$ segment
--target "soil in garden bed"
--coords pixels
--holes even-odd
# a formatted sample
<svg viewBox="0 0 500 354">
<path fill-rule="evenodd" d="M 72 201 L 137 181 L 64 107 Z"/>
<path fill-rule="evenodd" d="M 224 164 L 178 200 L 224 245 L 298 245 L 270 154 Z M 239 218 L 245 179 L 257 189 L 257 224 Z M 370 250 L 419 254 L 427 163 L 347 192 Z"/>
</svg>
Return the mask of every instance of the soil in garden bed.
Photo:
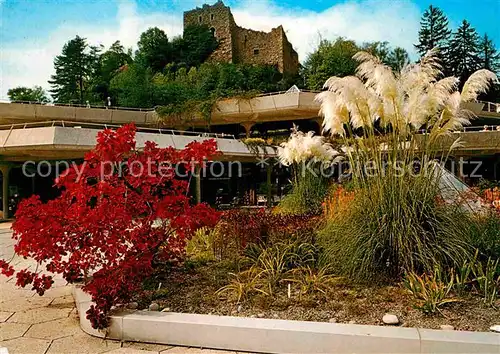
<svg viewBox="0 0 500 354">
<path fill-rule="evenodd" d="M 291 284 L 291 298 L 288 298 L 286 284 L 272 296 L 256 295 L 245 301 L 238 303 L 230 296 L 215 294 L 217 290 L 228 283 L 230 277 L 229 272 L 237 272 L 233 263 L 218 262 L 202 265 L 197 264 L 191 267 L 174 268 L 163 274 L 158 274 L 151 280 L 150 289 L 156 289 L 148 292 L 146 296 L 138 299 L 140 308 L 147 308 L 152 301 L 158 303 L 161 309 L 176 312 L 281 319 L 377 325 L 383 325 L 382 318 L 386 313 L 394 314 L 400 319 L 400 326 L 439 329 L 441 325 L 452 325 L 457 330 L 480 331 L 488 331 L 490 326 L 500 323 L 500 300 L 495 308 L 484 305 L 481 298 L 472 296 L 457 302 L 447 304 L 441 309 L 442 313 L 429 315 L 413 307 L 413 299 L 406 290 L 398 286 L 361 286 L 340 281 L 337 285 L 331 287 L 326 295 L 320 294 L 300 296 L 296 284 Z"/>
</svg>

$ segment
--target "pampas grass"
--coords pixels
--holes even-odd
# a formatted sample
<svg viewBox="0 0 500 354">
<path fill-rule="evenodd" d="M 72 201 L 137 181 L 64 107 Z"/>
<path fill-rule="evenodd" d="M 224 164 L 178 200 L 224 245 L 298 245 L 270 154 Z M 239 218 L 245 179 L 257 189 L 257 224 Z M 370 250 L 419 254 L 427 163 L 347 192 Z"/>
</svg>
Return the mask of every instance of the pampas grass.
<svg viewBox="0 0 500 354">
<path fill-rule="evenodd" d="M 405 271 L 432 271 L 436 263 L 444 267 L 459 264 L 470 255 L 466 212 L 458 206 L 441 204 L 438 180 L 433 164 L 446 161 L 450 151 L 461 145 L 458 139 L 446 147 L 443 143 L 445 137 L 469 124 L 473 114 L 464 108 L 464 103 L 475 100 L 480 93 L 485 92 L 496 76 L 487 70 L 481 70 L 473 74 L 465 84 L 462 92 L 457 91 L 458 79 L 453 77 L 442 78 L 441 68 L 434 51 L 430 51 L 419 63 L 407 65 L 399 72 L 394 72 L 377 58 L 366 52 L 357 53 L 354 58 L 360 62 L 355 76 L 329 78 L 325 84 L 326 90 L 315 97 L 321 104 L 320 114 L 324 117 L 323 129 L 337 139 L 350 166 L 355 193 L 354 201 L 343 212 L 331 219 L 320 237 L 327 258 L 340 272 L 355 278 L 372 279 L 376 277 L 398 277 Z"/>
</svg>

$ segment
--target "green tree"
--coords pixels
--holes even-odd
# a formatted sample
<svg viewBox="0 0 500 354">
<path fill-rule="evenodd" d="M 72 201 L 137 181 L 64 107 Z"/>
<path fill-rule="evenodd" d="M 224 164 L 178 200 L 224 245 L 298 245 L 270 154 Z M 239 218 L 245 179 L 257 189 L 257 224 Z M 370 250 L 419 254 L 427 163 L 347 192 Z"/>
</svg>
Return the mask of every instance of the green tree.
<svg viewBox="0 0 500 354">
<path fill-rule="evenodd" d="M 396 47 L 390 51 L 387 57 L 386 62 L 395 72 L 400 72 L 403 67 L 410 62 L 409 56 L 408 52 L 404 49 L 400 47 Z"/>
<path fill-rule="evenodd" d="M 363 50 L 368 52 L 378 57 L 383 63 L 388 64 L 389 57 L 391 50 L 391 49 L 388 42 L 387 41 L 379 42 L 381 41 L 377 41 L 375 42 L 371 42 L 363 43 L 359 50 Z"/>
<path fill-rule="evenodd" d="M 172 46 L 165 32 L 157 27 L 151 27 L 140 35 L 140 39 L 138 43 L 138 50 L 136 53 L 136 60 L 146 67 L 151 69 L 154 72 L 161 72 L 168 63 L 172 61 Z"/>
<path fill-rule="evenodd" d="M 110 88 L 116 105 L 124 107 L 132 107 L 149 108 L 155 105 L 154 95 L 155 95 L 151 69 L 146 68 L 142 65 L 138 65 L 136 62 L 130 65 L 127 65 L 120 69 L 120 72 L 111 79 L 110 84 Z"/>
<path fill-rule="evenodd" d="M 45 103 L 49 102 L 49 98 L 43 88 L 39 86 L 34 86 L 33 88 L 23 87 L 16 87 L 8 90 L 7 94 L 10 100 L 14 102 L 15 101 L 27 101 L 32 102 Z"/>
<path fill-rule="evenodd" d="M 100 55 L 97 65 L 93 82 L 93 91 L 95 100 L 101 102 L 106 102 L 108 96 L 114 100 L 113 94 L 110 90 L 110 83 L 113 77 L 119 73 L 121 68 L 128 64 L 132 64 L 131 50 L 126 51 L 120 41 L 116 41 L 111 45 L 109 49 Z"/>
<path fill-rule="evenodd" d="M 471 74 L 480 67 L 479 48 L 479 37 L 475 29 L 470 24 L 468 21 L 464 20 L 453 35 L 450 41 L 449 58 L 448 58 L 451 70 L 453 75 L 460 78 L 462 84 L 464 83 Z"/>
<path fill-rule="evenodd" d="M 182 62 L 189 67 L 194 66 L 198 66 L 206 60 L 213 51 L 217 48 L 218 44 L 213 32 L 205 25 L 190 25 L 185 28 L 182 39 L 177 46 L 177 50 L 181 52 L 177 54 L 177 61 Z"/>
<path fill-rule="evenodd" d="M 84 103 L 90 83 L 95 71 L 99 53 L 99 48 L 95 47 L 89 47 L 85 38 L 78 36 L 66 43 L 63 47 L 61 55 L 56 56 L 54 63 L 55 73 L 48 82 L 51 86 L 51 92 L 55 102 L 63 103 L 76 102 Z"/>
<path fill-rule="evenodd" d="M 306 85 L 310 89 L 318 90 L 322 88 L 325 81 L 332 76 L 339 76 L 354 75 L 358 63 L 352 58 L 360 49 L 354 41 L 339 37 L 334 41 L 322 40 L 314 53 L 309 54 L 304 64 L 303 73 Z"/>
<path fill-rule="evenodd" d="M 497 50 L 493 41 L 486 33 L 482 38 L 479 45 L 479 56 L 480 66 L 479 68 L 483 69 L 487 69 L 496 73 L 499 74 L 500 70 L 500 54 Z M 500 102 L 500 84 L 496 83 L 487 93 L 481 95 L 480 98 L 482 100 L 494 102 Z"/>
<path fill-rule="evenodd" d="M 479 52 L 480 68 L 487 69 L 494 72 L 500 72 L 500 54 L 497 50 L 493 41 L 486 33 L 482 38 L 479 44 Z"/>
<path fill-rule="evenodd" d="M 440 9 L 431 5 L 430 5 L 423 15 L 420 22 L 421 27 L 418 34 L 419 37 L 418 42 L 415 47 L 421 56 L 423 55 L 432 49 L 437 48 L 439 51 L 438 57 L 442 60 L 446 57 L 447 48 L 451 32 L 448 27 L 448 19 Z"/>
</svg>

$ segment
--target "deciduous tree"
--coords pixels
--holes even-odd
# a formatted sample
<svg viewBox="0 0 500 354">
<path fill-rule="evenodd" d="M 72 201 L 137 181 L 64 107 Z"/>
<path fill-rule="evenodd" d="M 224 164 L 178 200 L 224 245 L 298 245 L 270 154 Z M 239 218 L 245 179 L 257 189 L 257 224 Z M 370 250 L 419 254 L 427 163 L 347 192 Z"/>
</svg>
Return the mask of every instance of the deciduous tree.
<svg viewBox="0 0 500 354">
<path fill-rule="evenodd" d="M 333 42 L 326 40 L 321 41 L 316 51 L 309 55 L 304 64 L 304 70 L 303 74 L 308 88 L 317 90 L 321 89 L 325 81 L 332 76 L 342 76 L 353 75 L 357 66 L 356 61 L 352 58 L 354 54 L 358 52 L 359 48 L 354 41 L 342 38 L 338 38 Z"/>
<path fill-rule="evenodd" d="M 205 61 L 216 48 L 218 44 L 213 32 L 205 25 L 190 25 L 185 28 L 181 42 L 177 60 L 184 63 L 189 67 L 194 66 L 198 66 Z"/>
<path fill-rule="evenodd" d="M 93 80 L 93 87 L 92 89 L 95 96 L 95 100 L 99 101 L 99 103 L 106 103 L 107 97 L 111 97 L 112 100 L 116 101 L 116 96 L 115 98 L 110 89 L 110 83 L 113 77 L 117 75 L 124 66 L 132 63 L 131 49 L 127 52 L 119 40 L 111 45 L 109 49 L 100 55 L 95 72 Z"/>
<path fill-rule="evenodd" d="M 410 63 L 410 60 L 408 52 L 404 49 L 400 47 L 396 47 L 390 51 L 386 60 L 386 63 L 396 72 L 400 72 L 401 70 L 406 64 Z"/>
<path fill-rule="evenodd" d="M 204 164 L 204 160 L 216 155 L 216 142 L 212 140 L 190 143 L 182 150 L 176 150 L 172 147 L 160 148 L 151 142 L 146 142 L 144 149 L 136 150 L 135 126 L 127 125 L 115 131 L 105 130 L 98 134 L 96 147 L 85 156 L 84 163 L 76 169 L 70 168 L 65 175 L 56 180 L 56 186 L 62 191 L 59 197 L 44 204 L 37 195 L 20 202 L 13 227 L 16 253 L 20 256 L 33 258 L 40 265 L 35 269 L 23 269 L 16 271 L 6 260 L 0 260 L 0 272 L 7 276 L 16 275 L 16 284 L 23 287 L 29 286 L 41 295 L 53 284 L 51 273 L 60 274 L 70 283 L 81 279 L 84 283 L 83 289 L 90 294 L 95 304 L 86 313 L 94 328 L 104 328 L 108 326 L 107 316 L 112 306 L 129 302 L 142 288 L 143 281 L 158 267 L 168 262 L 182 259 L 186 241 L 198 227 L 215 225 L 218 219 L 218 213 L 204 204 L 191 205 L 187 192 L 189 182 L 176 178 L 176 167 L 179 163 L 187 172 Z"/>
<path fill-rule="evenodd" d="M 167 64 L 172 61 L 172 46 L 165 32 L 157 27 L 152 27 L 140 35 L 140 39 L 138 43 L 138 50 L 136 53 L 136 60 L 137 60 L 146 67 L 151 69 L 154 72 L 161 72 Z"/>
<path fill-rule="evenodd" d="M 50 101 L 45 91 L 42 87 L 38 86 L 34 86 L 33 88 L 23 87 L 17 87 L 9 89 L 7 93 L 11 101 L 25 101 L 41 103 L 46 103 Z"/>
</svg>

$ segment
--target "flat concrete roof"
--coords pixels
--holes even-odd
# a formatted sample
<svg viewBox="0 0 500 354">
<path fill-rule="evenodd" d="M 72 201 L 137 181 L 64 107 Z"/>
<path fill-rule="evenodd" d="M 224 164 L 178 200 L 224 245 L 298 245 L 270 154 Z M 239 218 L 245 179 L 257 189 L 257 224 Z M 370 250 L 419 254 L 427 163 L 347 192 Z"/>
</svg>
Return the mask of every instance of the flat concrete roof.
<svg viewBox="0 0 500 354">
<path fill-rule="evenodd" d="M 56 106 L 36 104 L 12 103 L 0 103 L 0 124 L 5 124 L 55 120 L 113 124 L 121 124 L 134 122 L 137 126 L 158 126 L 177 127 L 186 126 L 203 127 L 207 126 L 207 121 L 200 116 L 189 121 L 183 122 L 173 119 L 160 122 L 160 118 L 154 110 L 138 110 L 91 108 L 76 106 Z M 290 92 L 265 95 L 247 99 L 243 98 L 232 98 L 219 101 L 213 111 L 210 122 L 211 125 L 239 124 L 250 121 L 257 122 L 308 119 L 317 117 L 320 105 L 314 101 L 315 92 Z"/>
<path fill-rule="evenodd" d="M 50 121 L 58 120 L 63 121 L 73 121 L 93 123 L 118 124 L 133 123 L 139 126 L 151 126 L 157 124 L 157 113 L 153 110 L 148 110 L 144 111 L 138 110 L 107 109 L 103 108 L 93 108 L 69 106 L 56 106 L 36 104 L 14 103 L 0 103 L 0 124 L 27 123 L 31 122 Z"/>
<path fill-rule="evenodd" d="M 6 130 L 0 130 L 0 159 L 5 161 L 48 160 L 71 159 L 83 158 L 84 154 L 95 146 L 98 129 L 51 126 L 49 127 L 42 127 Z M 206 140 L 214 137 L 199 135 L 201 136 L 188 136 L 172 134 L 142 132 L 138 131 L 136 134 L 137 148 L 144 147 L 145 141 L 153 141 L 163 148 L 171 146 L 177 149 L 183 149 L 189 142 Z M 230 160 L 247 161 L 255 161 L 257 157 L 244 143 L 237 139 L 216 137 L 218 148 L 221 153 L 217 160 L 226 161 Z M 269 147 L 265 151 L 261 148 L 261 152 L 271 156 L 275 155 L 275 150 Z"/>
<path fill-rule="evenodd" d="M 111 124 L 122 124 L 134 122 L 137 126 L 160 126 L 180 128 L 195 127 L 206 127 L 208 122 L 200 116 L 187 121 L 181 121 L 174 119 L 160 121 L 160 117 L 154 110 L 124 109 L 113 107 L 109 109 L 101 108 L 90 108 L 79 106 L 50 105 L 15 103 L 0 103 L 0 124 L 20 123 L 56 120 Z M 309 119 L 317 118 L 320 106 L 318 102 L 314 101 L 317 92 L 306 91 L 272 93 L 250 98 L 230 98 L 218 101 L 214 109 L 210 121 L 210 125 L 240 124 L 249 122 L 254 123 Z M 467 108 L 479 117 L 484 118 L 500 118 L 500 104 L 485 102 L 467 103 Z"/>
<path fill-rule="evenodd" d="M 460 137 L 461 146 L 451 152 L 451 155 L 456 156 L 468 156 L 491 155 L 500 153 L 500 131 L 494 130 L 490 130 L 486 131 L 477 131 L 455 132 L 447 136 L 443 136 L 440 142 L 441 150 L 443 151 L 447 151 L 456 139 Z"/>
</svg>

